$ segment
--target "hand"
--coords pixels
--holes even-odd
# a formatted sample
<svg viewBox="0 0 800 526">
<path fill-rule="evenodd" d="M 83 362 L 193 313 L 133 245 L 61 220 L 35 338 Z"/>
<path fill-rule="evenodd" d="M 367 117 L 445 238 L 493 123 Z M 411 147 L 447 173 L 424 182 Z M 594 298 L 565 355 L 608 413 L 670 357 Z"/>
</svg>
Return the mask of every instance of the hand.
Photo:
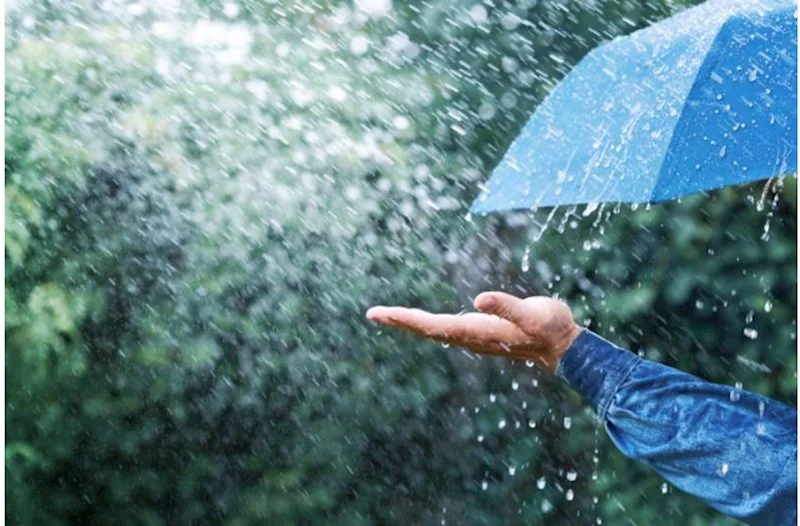
<svg viewBox="0 0 800 526">
<path fill-rule="evenodd" d="M 404 329 L 434 340 L 466 348 L 476 353 L 520 359 L 532 360 L 553 374 L 558 362 L 580 332 L 567 305 L 553 298 L 538 296 L 523 299 L 501 292 L 484 292 L 475 299 L 474 304 L 479 313 L 467 313 L 462 315 L 434 314 L 418 309 L 377 306 L 367 310 L 367 318 L 376 322 Z"/>
</svg>

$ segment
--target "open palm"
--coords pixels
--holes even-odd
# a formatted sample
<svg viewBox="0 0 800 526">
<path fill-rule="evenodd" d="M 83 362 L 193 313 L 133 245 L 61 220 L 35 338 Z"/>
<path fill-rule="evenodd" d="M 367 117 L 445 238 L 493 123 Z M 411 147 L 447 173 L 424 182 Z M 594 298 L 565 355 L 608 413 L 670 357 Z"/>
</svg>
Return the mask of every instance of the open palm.
<svg viewBox="0 0 800 526">
<path fill-rule="evenodd" d="M 475 299 L 474 307 L 481 312 L 457 315 L 451 314 L 435 314 L 423 310 L 394 307 L 376 306 L 368 310 L 367 318 L 378 323 L 400 328 L 434 340 L 466 348 L 477 353 L 534 361 L 552 373 L 561 357 L 580 331 L 574 320 L 569 307 L 562 302 L 553 298 L 538 296 L 523 299 L 501 292 L 484 292 Z"/>
</svg>

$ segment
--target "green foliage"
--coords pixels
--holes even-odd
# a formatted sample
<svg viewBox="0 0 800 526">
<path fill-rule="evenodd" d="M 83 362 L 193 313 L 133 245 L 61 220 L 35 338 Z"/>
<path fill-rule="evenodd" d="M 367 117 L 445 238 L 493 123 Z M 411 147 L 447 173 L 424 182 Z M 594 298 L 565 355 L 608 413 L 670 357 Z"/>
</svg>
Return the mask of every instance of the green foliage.
<svg viewBox="0 0 800 526">
<path fill-rule="evenodd" d="M 8 515 L 13 523 L 441 524 L 588 523 L 701 524 L 717 516 L 702 504 L 669 488 L 662 494 L 660 478 L 614 453 L 574 394 L 522 364 L 471 357 L 370 326 L 362 317 L 367 305 L 392 302 L 441 310 L 466 309 L 476 291 L 500 286 L 516 293 L 559 293 L 597 331 L 650 357 L 719 382 L 732 383 L 787 401 L 795 394 L 796 180 L 726 190 L 655 207 L 557 210 L 477 220 L 463 217 L 478 185 L 542 96 L 591 46 L 674 10 L 672 3 L 572 2 L 566 7 L 536 1 L 486 9 L 486 21 L 466 2 L 396 2 L 391 17 L 371 17 L 345 4 L 243 3 L 235 15 L 217 2 L 184 3 L 178 16 L 89 2 L 21 4 L 9 16 L 6 71 L 6 470 Z M 530 250 L 531 270 L 520 271 L 524 251 Z"/>
</svg>

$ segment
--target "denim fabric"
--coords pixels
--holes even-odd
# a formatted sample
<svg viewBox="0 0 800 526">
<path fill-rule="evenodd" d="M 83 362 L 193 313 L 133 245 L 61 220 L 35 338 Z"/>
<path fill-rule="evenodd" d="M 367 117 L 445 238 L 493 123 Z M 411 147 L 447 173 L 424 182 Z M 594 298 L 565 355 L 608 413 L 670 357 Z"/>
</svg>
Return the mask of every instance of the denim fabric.
<svg viewBox="0 0 800 526">
<path fill-rule="evenodd" d="M 594 409 L 614 444 L 628 457 L 645 462 L 676 487 L 703 499 L 716 510 L 754 525 L 782 526 L 797 524 L 797 414 L 795 409 L 771 399 L 729 386 L 714 384 L 666 366 L 640 358 L 635 354 L 620 348 L 585 329 L 573 343 L 557 367 L 556 374 L 577 390 Z"/>
</svg>

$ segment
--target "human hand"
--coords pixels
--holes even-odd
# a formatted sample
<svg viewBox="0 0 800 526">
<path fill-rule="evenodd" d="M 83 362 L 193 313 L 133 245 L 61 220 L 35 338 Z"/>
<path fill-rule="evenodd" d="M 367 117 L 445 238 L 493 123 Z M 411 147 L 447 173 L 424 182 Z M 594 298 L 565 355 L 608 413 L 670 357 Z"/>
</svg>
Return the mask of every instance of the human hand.
<svg viewBox="0 0 800 526">
<path fill-rule="evenodd" d="M 378 323 L 400 328 L 437 341 L 466 348 L 476 353 L 530 360 L 552 373 L 563 355 L 580 332 L 567 305 L 557 299 L 541 296 L 536 296 L 523 299 L 501 292 L 484 292 L 477 296 L 474 302 L 475 308 L 482 312 L 459 315 L 430 313 L 422 310 L 397 307 L 376 306 L 367 310 L 367 318 Z"/>
</svg>

